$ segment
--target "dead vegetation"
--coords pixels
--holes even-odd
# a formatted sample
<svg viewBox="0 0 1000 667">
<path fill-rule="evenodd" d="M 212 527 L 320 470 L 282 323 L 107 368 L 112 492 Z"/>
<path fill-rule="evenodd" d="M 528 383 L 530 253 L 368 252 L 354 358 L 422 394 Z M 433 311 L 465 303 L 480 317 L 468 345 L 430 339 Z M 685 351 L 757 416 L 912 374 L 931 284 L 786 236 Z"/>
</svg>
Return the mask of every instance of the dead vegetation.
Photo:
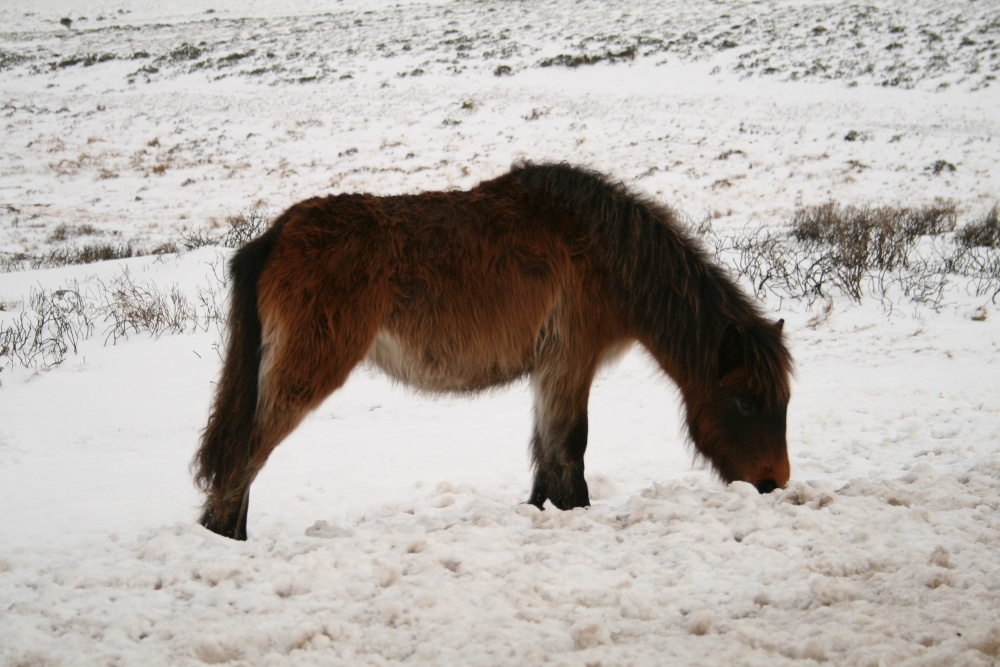
<svg viewBox="0 0 1000 667">
<path fill-rule="evenodd" d="M 996 206 L 984 217 L 970 222 L 956 232 L 958 213 L 953 203 L 914 208 L 875 206 L 853 207 L 830 203 L 798 210 L 784 229 L 762 226 L 748 227 L 736 234 L 719 234 L 706 221 L 697 229 L 721 263 L 728 265 L 737 277 L 748 282 L 758 297 L 774 296 L 783 299 L 812 301 L 843 296 L 857 302 L 870 297 L 889 307 L 904 300 L 927 304 L 936 308 L 942 306 L 948 287 L 958 287 L 973 295 L 995 301 L 1000 292 L 1000 250 L 997 246 L 998 226 Z"/>
</svg>

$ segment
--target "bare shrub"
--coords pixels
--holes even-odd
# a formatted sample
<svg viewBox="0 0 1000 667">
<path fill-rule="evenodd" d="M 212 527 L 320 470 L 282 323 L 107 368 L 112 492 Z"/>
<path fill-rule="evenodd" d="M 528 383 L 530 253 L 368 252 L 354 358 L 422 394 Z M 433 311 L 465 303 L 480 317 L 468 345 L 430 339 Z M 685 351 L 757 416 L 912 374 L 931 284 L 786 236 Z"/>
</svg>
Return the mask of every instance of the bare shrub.
<svg viewBox="0 0 1000 667">
<path fill-rule="evenodd" d="M 40 260 L 43 267 L 53 267 L 82 264 L 122 259 L 139 256 L 147 254 L 130 243 L 118 244 L 102 242 L 80 246 L 73 245 L 54 249 L 45 254 Z"/>
<path fill-rule="evenodd" d="M 976 296 L 989 296 L 994 303 L 1000 293 L 1000 246 L 974 245 L 965 245 L 963 241 L 956 239 L 954 250 L 948 257 L 946 264 L 948 273 L 964 276 L 967 281 L 966 288 L 968 292 Z"/>
<path fill-rule="evenodd" d="M 30 258 L 23 253 L 0 253 L 0 273 L 10 273 L 23 270 L 29 262 Z"/>
<path fill-rule="evenodd" d="M 834 291 L 832 284 L 833 269 L 830 255 L 811 252 L 805 245 L 797 242 L 785 233 L 759 225 L 745 228 L 738 234 L 724 237 L 702 226 L 700 232 L 709 242 L 718 261 L 729 267 L 737 279 L 749 282 L 757 297 L 772 295 L 781 298 L 804 299 L 811 300 L 825 297 Z"/>
<path fill-rule="evenodd" d="M 189 251 L 204 247 L 219 245 L 230 248 L 238 248 L 261 234 L 269 226 L 270 217 L 266 211 L 253 207 L 250 211 L 229 216 L 226 220 L 228 228 L 221 237 L 201 229 L 188 231 L 182 234 L 179 241 L 179 246 Z"/>
<path fill-rule="evenodd" d="M 937 205 L 916 209 L 892 207 L 841 207 L 833 202 L 816 207 L 797 210 L 791 224 L 793 237 L 801 242 L 822 244 L 833 249 L 844 263 L 854 266 L 870 265 L 878 268 L 891 269 L 906 261 L 910 246 L 918 237 L 937 235 L 955 230 L 956 212 L 954 205 Z"/>
<path fill-rule="evenodd" d="M 176 243 L 172 241 L 167 241 L 151 248 L 146 254 L 157 256 L 159 255 L 176 254 L 180 253 L 180 249 Z"/>
<path fill-rule="evenodd" d="M 719 261 L 729 266 L 738 279 L 748 281 L 758 296 L 772 295 L 781 298 L 816 300 L 842 295 L 859 302 L 866 297 L 876 298 L 888 308 L 899 298 L 940 307 L 949 285 L 965 277 L 967 290 L 978 296 L 987 295 L 994 299 L 1000 292 L 1000 252 L 989 246 L 970 246 L 951 233 L 956 227 L 956 206 L 947 203 L 919 208 L 891 207 L 844 207 L 830 203 L 796 211 L 784 233 L 760 225 L 727 237 L 718 236 L 705 222 L 697 230 L 709 243 Z M 997 227 L 994 211 L 982 221 L 966 228 L 969 238 L 990 240 L 988 229 Z"/>
<path fill-rule="evenodd" d="M 948 203 L 928 206 L 918 209 L 903 209 L 897 214 L 905 237 L 911 240 L 921 236 L 934 236 L 948 233 L 955 230 L 957 222 L 957 210 L 954 204 Z"/>
<path fill-rule="evenodd" d="M 162 291 L 150 284 L 136 284 L 127 270 L 123 271 L 108 287 L 100 283 L 101 301 L 97 311 L 109 325 L 106 331 L 105 341 L 117 342 L 118 338 L 127 338 L 130 333 L 148 333 L 156 338 L 163 333 L 182 333 L 198 325 L 198 311 L 176 284 L 166 291 Z"/>
<path fill-rule="evenodd" d="M 959 244 L 966 248 L 981 247 L 996 248 L 1000 242 L 1000 218 L 998 218 L 998 206 L 994 205 L 983 219 L 970 223 L 958 231 L 956 238 Z"/>
<path fill-rule="evenodd" d="M 94 235 L 99 231 L 90 224 L 86 224 L 74 227 L 64 224 L 60 224 L 53 230 L 48 239 L 49 243 L 65 241 L 73 237 L 79 236 Z"/>
<path fill-rule="evenodd" d="M 186 250 L 191 251 L 203 247 L 216 245 L 219 243 L 219 239 L 203 230 L 194 230 L 183 233 L 180 239 L 180 245 Z"/>
<path fill-rule="evenodd" d="M 17 318 L 6 323 L 0 323 L 0 361 L 11 367 L 16 364 L 27 367 L 50 367 L 61 363 L 69 352 L 76 353 L 79 341 L 90 336 L 94 324 L 92 314 L 77 285 L 69 288 L 53 291 L 31 289 L 28 301 Z"/>
<path fill-rule="evenodd" d="M 231 248 L 238 248 L 261 234 L 269 226 L 270 218 L 266 212 L 258 208 L 253 208 L 249 212 L 228 216 L 227 221 L 229 227 L 222 240 L 222 245 Z"/>
<path fill-rule="evenodd" d="M 270 218 L 266 211 L 255 207 L 248 212 L 227 217 L 228 228 L 220 237 L 203 230 L 187 231 L 176 241 L 168 241 L 150 249 L 129 242 L 117 243 L 103 241 L 83 244 L 69 244 L 49 250 L 43 254 L 31 255 L 20 253 L 0 253 L 0 273 L 50 268 L 124 259 L 149 255 L 171 254 L 216 245 L 231 248 L 237 248 L 260 235 L 269 226 Z M 63 242 L 75 237 L 99 233 L 91 224 L 73 227 L 63 224 L 55 228 L 48 238 L 49 242 Z"/>
<path fill-rule="evenodd" d="M 149 251 L 128 242 L 119 244 L 109 243 L 86 244 L 82 246 L 70 245 L 52 249 L 40 255 L 30 255 L 22 253 L 0 254 L 0 273 L 7 273 L 16 271 L 55 268 L 71 265 L 79 265 L 137 257 L 152 254 L 160 254 L 176 252 L 176 246 L 167 243 Z"/>
<path fill-rule="evenodd" d="M 827 273 L 833 276 L 837 287 L 853 299 L 860 301 L 865 290 L 865 280 L 871 280 L 883 286 L 892 274 L 898 276 L 900 269 L 909 269 L 914 256 L 914 246 L 920 237 L 935 236 L 954 230 L 956 221 L 956 211 L 954 205 L 937 205 L 916 209 L 893 207 L 841 207 L 833 202 L 819 206 L 801 209 L 796 212 L 791 222 L 791 237 L 802 244 L 811 255 L 821 259 Z"/>
</svg>

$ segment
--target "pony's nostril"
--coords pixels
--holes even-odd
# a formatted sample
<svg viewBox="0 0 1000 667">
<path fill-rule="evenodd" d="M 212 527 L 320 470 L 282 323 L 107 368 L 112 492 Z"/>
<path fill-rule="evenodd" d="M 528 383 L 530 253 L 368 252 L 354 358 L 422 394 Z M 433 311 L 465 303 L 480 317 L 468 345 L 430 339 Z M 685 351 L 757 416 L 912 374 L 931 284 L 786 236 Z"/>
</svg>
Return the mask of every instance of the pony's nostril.
<svg viewBox="0 0 1000 667">
<path fill-rule="evenodd" d="M 756 484 L 757 491 L 762 494 L 769 493 L 780 487 L 774 480 L 770 479 L 766 479 Z"/>
</svg>

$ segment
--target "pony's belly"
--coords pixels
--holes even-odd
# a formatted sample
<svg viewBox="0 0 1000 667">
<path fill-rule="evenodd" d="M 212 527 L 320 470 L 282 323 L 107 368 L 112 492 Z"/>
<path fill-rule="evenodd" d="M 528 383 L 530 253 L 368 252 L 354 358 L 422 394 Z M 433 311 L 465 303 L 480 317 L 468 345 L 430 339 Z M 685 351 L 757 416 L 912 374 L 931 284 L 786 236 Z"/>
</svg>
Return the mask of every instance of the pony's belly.
<svg viewBox="0 0 1000 667">
<path fill-rule="evenodd" d="M 474 349 L 453 340 L 435 340 L 432 345 L 418 346 L 408 342 L 385 330 L 380 330 L 367 356 L 367 360 L 394 379 L 419 389 L 437 392 L 458 392 L 477 391 L 508 383 L 524 375 L 530 368 L 530 349 L 512 355 L 490 353 Z"/>
</svg>

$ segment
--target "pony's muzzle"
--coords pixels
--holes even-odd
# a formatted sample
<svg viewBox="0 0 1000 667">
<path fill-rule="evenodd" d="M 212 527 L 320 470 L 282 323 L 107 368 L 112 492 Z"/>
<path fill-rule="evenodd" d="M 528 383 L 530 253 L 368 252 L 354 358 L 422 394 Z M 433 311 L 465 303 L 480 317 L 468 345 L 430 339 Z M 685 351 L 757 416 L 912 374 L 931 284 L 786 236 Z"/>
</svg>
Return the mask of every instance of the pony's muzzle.
<svg viewBox="0 0 1000 667">
<path fill-rule="evenodd" d="M 756 488 L 760 494 L 765 494 L 770 493 L 778 488 L 780 488 L 776 481 L 772 479 L 766 479 L 755 484 Z"/>
<path fill-rule="evenodd" d="M 787 456 L 776 461 L 769 465 L 761 466 L 751 478 L 753 484 L 760 494 L 765 494 L 770 493 L 775 490 L 786 486 L 790 478 L 790 465 Z"/>
</svg>

